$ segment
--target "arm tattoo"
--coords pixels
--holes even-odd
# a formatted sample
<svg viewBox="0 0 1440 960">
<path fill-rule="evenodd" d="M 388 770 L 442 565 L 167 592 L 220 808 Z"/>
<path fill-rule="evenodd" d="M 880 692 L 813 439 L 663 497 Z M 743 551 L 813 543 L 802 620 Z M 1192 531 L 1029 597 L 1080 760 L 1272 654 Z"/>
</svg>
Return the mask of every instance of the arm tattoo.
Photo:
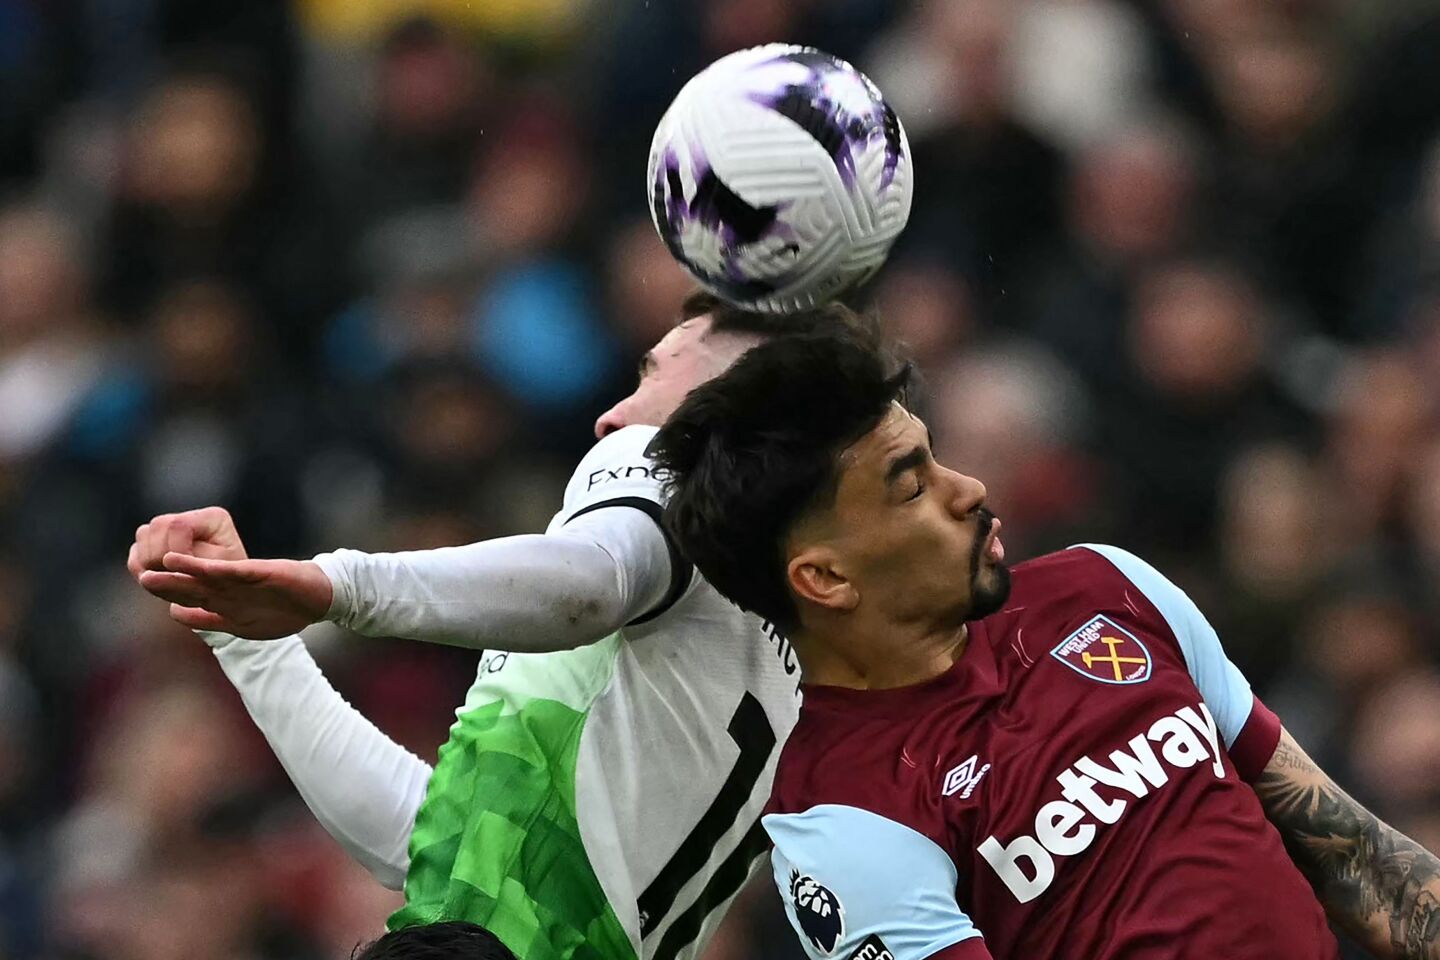
<svg viewBox="0 0 1440 960">
<path fill-rule="evenodd" d="M 1315 889 L 1331 918 L 1382 957 L 1440 959 L 1440 859 L 1381 821 L 1340 789 L 1285 732 L 1274 756 L 1254 786 L 1269 819 L 1277 827 L 1293 860 Z"/>
</svg>

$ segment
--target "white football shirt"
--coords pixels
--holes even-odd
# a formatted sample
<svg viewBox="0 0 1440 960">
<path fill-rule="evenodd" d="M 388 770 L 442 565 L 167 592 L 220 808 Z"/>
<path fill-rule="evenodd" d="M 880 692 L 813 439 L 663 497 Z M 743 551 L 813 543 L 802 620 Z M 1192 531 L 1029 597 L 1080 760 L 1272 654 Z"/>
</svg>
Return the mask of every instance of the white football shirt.
<svg viewBox="0 0 1440 960">
<path fill-rule="evenodd" d="M 406 905 L 391 926 L 439 917 L 471 919 L 488 926 L 525 960 L 631 954 L 650 960 L 683 960 L 696 954 L 769 845 L 759 819 L 768 797 L 781 745 L 797 720 L 800 672 L 795 654 L 779 632 L 725 600 L 671 549 L 671 585 L 658 606 L 598 644 L 550 653 L 486 653 L 436 766 L 413 833 Z M 659 523 L 662 482 L 644 451 L 656 428 L 632 426 L 604 438 L 582 461 L 567 486 L 563 507 L 549 526 L 552 533 L 581 515 L 607 511 L 641 511 Z"/>
</svg>

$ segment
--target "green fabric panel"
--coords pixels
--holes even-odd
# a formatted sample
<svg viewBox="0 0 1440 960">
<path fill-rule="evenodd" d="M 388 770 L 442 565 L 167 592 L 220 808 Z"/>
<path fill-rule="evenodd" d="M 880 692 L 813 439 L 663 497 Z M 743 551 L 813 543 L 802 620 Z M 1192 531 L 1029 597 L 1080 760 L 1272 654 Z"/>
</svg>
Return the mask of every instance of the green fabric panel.
<svg viewBox="0 0 1440 960">
<path fill-rule="evenodd" d="M 635 960 L 635 950 L 603 892 L 584 848 L 576 815 L 575 763 L 587 715 L 555 700 L 533 699 L 507 713 L 501 700 L 462 713 L 441 753 L 411 838 L 411 865 L 405 885 L 406 905 L 389 920 L 390 929 L 439 920 L 463 919 L 487 926 L 522 960 Z"/>
</svg>

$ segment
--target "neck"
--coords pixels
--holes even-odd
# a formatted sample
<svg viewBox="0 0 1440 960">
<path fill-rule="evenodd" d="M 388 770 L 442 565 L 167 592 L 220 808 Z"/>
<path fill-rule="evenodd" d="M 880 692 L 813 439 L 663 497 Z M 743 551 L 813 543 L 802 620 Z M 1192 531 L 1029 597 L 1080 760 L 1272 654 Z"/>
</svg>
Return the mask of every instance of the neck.
<svg viewBox="0 0 1440 960">
<path fill-rule="evenodd" d="M 963 653 L 968 642 L 968 631 L 965 624 L 921 627 L 890 624 L 870 628 L 860 624 L 849 626 L 834 623 L 803 628 L 791 639 L 799 659 L 803 678 L 807 684 L 844 687 L 854 689 L 884 689 L 908 686 L 928 681 L 950 669 Z"/>
</svg>

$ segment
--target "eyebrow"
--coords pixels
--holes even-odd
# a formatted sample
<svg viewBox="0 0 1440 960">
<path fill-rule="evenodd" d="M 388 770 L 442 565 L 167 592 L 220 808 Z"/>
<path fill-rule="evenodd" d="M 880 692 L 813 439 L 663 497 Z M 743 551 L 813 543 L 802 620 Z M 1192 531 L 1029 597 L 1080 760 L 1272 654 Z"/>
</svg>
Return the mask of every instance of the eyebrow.
<svg viewBox="0 0 1440 960">
<path fill-rule="evenodd" d="M 653 371 L 657 364 L 653 349 L 644 353 L 638 361 L 638 372 L 642 378 L 647 374 Z"/>
<path fill-rule="evenodd" d="M 916 447 L 892 461 L 888 467 L 885 478 L 885 482 L 887 486 L 891 485 L 902 475 L 908 471 L 921 466 L 926 462 L 929 453 L 924 447 L 916 446 Z"/>
</svg>

